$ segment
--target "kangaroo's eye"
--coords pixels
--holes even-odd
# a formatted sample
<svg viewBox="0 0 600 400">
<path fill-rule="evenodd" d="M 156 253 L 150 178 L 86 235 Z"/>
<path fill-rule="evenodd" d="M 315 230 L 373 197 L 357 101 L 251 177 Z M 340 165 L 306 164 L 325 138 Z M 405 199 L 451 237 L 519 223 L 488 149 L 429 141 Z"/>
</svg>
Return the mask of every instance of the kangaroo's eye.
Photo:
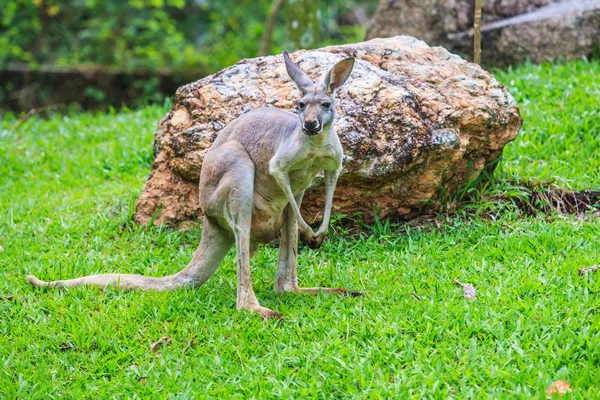
<svg viewBox="0 0 600 400">
<path fill-rule="evenodd" d="M 323 102 L 322 107 L 327 110 L 331 108 L 331 103 L 324 103 Z"/>
<path fill-rule="evenodd" d="M 297 108 L 300 109 L 304 109 L 306 105 L 304 102 L 301 101 L 297 103 Z"/>
</svg>

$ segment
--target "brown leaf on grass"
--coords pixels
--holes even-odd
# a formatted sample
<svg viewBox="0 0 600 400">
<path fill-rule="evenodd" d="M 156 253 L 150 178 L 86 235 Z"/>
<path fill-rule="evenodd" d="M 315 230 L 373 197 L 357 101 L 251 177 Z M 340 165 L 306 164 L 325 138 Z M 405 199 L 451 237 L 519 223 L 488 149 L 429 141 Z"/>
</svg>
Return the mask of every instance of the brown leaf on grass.
<svg viewBox="0 0 600 400">
<path fill-rule="evenodd" d="M 62 351 L 69 351 L 73 349 L 73 345 L 67 342 L 64 342 L 60 344 L 58 348 Z"/>
<path fill-rule="evenodd" d="M 548 396 L 556 396 L 554 395 L 564 396 L 567 392 L 571 392 L 572 390 L 569 383 L 566 381 L 555 381 L 547 388 L 546 392 Z"/>
<path fill-rule="evenodd" d="M 585 274 L 588 272 L 597 272 L 600 267 L 597 265 L 593 265 L 593 266 L 581 269 L 578 272 L 580 276 Z"/>
<path fill-rule="evenodd" d="M 466 284 L 459 282 L 456 278 L 453 283 L 460 286 L 462 286 L 463 290 L 463 294 L 464 298 L 469 299 L 476 299 L 476 291 L 472 284 Z"/>
<path fill-rule="evenodd" d="M 196 345 L 195 341 L 193 340 L 191 340 L 187 346 L 182 350 L 182 355 L 183 355 L 191 348 L 195 347 Z"/>
<path fill-rule="evenodd" d="M 159 346 L 163 343 L 167 344 L 168 346 L 171 342 L 171 338 L 168 336 L 164 336 L 150 346 L 150 350 L 151 352 L 155 352 Z"/>
<path fill-rule="evenodd" d="M 141 376 L 143 377 L 139 377 L 136 381 L 141 384 L 145 386 L 147 383 L 147 377 L 145 376 Z"/>
<path fill-rule="evenodd" d="M 12 296 L 0 296 L 0 299 L 8 301 L 22 301 L 26 299 L 25 297 L 17 296 L 19 297 L 15 296 L 10 295 Z"/>
<path fill-rule="evenodd" d="M 4 249 L 0 244 L 0 252 L 3 252 L 4 250 Z"/>
</svg>

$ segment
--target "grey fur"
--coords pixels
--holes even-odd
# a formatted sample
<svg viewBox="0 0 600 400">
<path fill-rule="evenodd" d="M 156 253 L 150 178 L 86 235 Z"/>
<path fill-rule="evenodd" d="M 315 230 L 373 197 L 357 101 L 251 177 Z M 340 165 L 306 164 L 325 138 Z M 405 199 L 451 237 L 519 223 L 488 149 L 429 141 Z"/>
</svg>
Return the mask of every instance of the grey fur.
<svg viewBox="0 0 600 400">
<path fill-rule="evenodd" d="M 260 243 L 270 242 L 281 230 L 281 242 L 274 287 L 276 291 L 307 292 L 316 294 L 320 290 L 326 292 L 347 293 L 344 289 L 298 287 L 296 267 L 298 232 L 311 247 L 319 247 L 327 233 L 335 187 L 341 168 L 343 152 L 338 136 L 333 128 L 334 114 L 334 91 L 346 81 L 353 67 L 354 59 L 345 59 L 336 64 L 324 77 L 322 83 L 315 85 L 284 51 L 283 55 L 288 73 L 302 93 L 296 114 L 273 108 L 262 108 L 241 116 L 223 129 L 204 158 L 200 178 L 200 206 L 204 214 L 204 223 L 201 241 L 189 265 L 181 271 L 171 276 L 157 278 L 128 274 L 106 274 L 49 282 L 44 282 L 31 275 L 26 276 L 29 282 L 36 287 L 71 287 L 81 285 L 91 285 L 103 288 L 110 285 L 126 289 L 170 290 L 186 286 L 193 287 L 200 286 L 211 277 L 230 248 L 235 245 L 237 254 L 238 274 L 237 309 L 245 308 L 266 318 L 280 315 L 260 305 L 253 291 L 250 273 L 250 257 Z M 301 216 L 299 208 L 305 190 L 320 171 L 323 171 L 326 185 L 326 204 L 322 223 L 316 234 Z"/>
</svg>

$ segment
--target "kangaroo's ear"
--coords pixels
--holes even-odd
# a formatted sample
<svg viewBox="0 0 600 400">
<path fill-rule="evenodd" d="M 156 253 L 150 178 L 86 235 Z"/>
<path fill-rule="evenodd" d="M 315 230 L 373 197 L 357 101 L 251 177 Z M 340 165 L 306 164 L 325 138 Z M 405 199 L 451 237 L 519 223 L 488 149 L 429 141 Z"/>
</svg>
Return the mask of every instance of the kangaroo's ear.
<svg viewBox="0 0 600 400">
<path fill-rule="evenodd" d="M 283 51 L 283 59 L 284 57 L 287 72 L 290 78 L 294 81 L 298 88 L 303 94 L 314 88 L 314 84 L 302 70 L 291 60 L 287 51 Z"/>
<path fill-rule="evenodd" d="M 335 64 L 328 73 L 324 76 L 323 85 L 329 94 L 331 93 L 344 84 L 350 75 L 354 65 L 355 59 L 351 57 L 342 60 Z"/>
</svg>

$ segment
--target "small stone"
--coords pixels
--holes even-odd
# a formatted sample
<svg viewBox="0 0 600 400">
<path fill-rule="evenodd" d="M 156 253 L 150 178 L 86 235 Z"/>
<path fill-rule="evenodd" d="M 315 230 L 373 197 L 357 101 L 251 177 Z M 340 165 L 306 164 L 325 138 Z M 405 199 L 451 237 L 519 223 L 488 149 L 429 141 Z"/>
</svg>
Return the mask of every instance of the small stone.
<svg viewBox="0 0 600 400">
<path fill-rule="evenodd" d="M 563 396 L 568 392 L 572 392 L 569 382 L 565 381 L 555 381 L 548 387 L 546 391 L 547 395 L 552 396 L 558 395 L 559 396 Z"/>
<path fill-rule="evenodd" d="M 171 119 L 171 124 L 176 127 L 178 127 L 181 125 L 185 125 L 189 124 L 190 118 L 188 112 L 184 109 L 180 109 L 176 111 L 175 111 Z"/>
</svg>

